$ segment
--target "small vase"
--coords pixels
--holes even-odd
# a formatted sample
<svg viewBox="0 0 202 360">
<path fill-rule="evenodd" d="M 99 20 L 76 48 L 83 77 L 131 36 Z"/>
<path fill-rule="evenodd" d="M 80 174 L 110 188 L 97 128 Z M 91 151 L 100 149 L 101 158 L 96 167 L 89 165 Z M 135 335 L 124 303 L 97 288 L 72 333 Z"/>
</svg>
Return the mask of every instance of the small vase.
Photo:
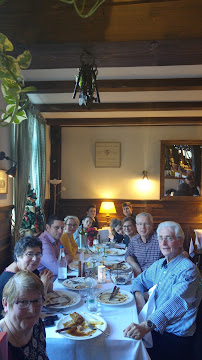
<svg viewBox="0 0 202 360">
<path fill-rule="evenodd" d="M 88 236 L 87 238 L 88 246 L 91 247 L 93 246 L 93 243 L 94 237 Z"/>
</svg>

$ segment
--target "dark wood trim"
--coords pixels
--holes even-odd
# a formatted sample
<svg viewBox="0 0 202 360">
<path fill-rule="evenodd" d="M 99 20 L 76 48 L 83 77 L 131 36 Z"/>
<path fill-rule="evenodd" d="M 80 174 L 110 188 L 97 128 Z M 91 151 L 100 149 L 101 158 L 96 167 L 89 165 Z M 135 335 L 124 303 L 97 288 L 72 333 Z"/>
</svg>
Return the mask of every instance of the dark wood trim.
<svg viewBox="0 0 202 360">
<path fill-rule="evenodd" d="M 51 125 L 50 129 L 51 145 L 51 150 L 50 169 L 50 179 L 61 179 L 61 129 L 59 126 Z M 54 205 L 54 186 L 50 184 L 50 202 L 49 213 L 51 214 L 53 213 Z M 57 188 L 57 192 L 60 192 L 60 185 L 58 185 Z M 60 197 L 60 193 L 57 197 L 58 200 Z"/>
<path fill-rule="evenodd" d="M 134 103 L 107 103 L 93 104 L 87 108 L 83 106 L 79 106 L 77 101 L 75 104 L 35 104 L 41 113 L 44 112 L 84 112 L 95 111 L 99 112 L 114 111 L 159 111 L 182 110 L 202 110 L 202 102 L 195 102 L 188 102 L 152 102 Z"/>
<path fill-rule="evenodd" d="M 159 91 L 196 90 L 202 90 L 202 78 L 184 78 L 182 79 L 137 79 L 101 80 L 97 80 L 97 86 L 100 92 L 120 92 L 149 91 Z M 26 86 L 36 86 L 36 93 L 72 93 L 75 85 L 75 81 L 30 81 L 26 82 Z"/>
<path fill-rule="evenodd" d="M 64 126 L 73 126 L 77 127 L 88 126 L 94 127 L 99 126 L 143 126 L 141 125 L 159 126 L 182 125 L 195 126 L 202 125 L 202 118 L 192 117 L 164 117 L 160 118 L 154 117 L 144 117 L 134 118 L 136 117 L 126 118 L 122 118 L 68 118 L 47 118 L 47 125 Z"/>
<path fill-rule="evenodd" d="M 29 69 L 45 69 L 68 68 L 76 68 L 80 66 L 80 55 L 84 49 L 93 54 L 99 71 L 99 67 L 120 67 L 155 66 L 184 65 L 197 65 L 202 63 L 202 38 L 201 38 L 159 40 L 150 40 L 106 42 L 98 42 L 94 41 L 88 42 L 72 42 L 60 44 L 48 44 L 50 43 L 27 45 L 15 44 L 15 56 L 27 49 L 32 53 L 32 59 Z"/>
</svg>

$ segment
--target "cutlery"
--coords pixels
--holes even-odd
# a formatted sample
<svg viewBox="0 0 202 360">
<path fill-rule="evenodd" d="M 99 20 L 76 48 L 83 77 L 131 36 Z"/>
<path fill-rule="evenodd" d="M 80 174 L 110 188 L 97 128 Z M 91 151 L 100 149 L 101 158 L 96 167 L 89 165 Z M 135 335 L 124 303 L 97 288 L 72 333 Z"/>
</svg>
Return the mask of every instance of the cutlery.
<svg viewBox="0 0 202 360">
<path fill-rule="evenodd" d="M 115 292 L 117 287 L 115 285 L 113 289 L 113 290 L 109 298 L 109 300 L 112 300 L 113 296 L 114 298 L 114 294 Z"/>
<path fill-rule="evenodd" d="M 88 323 L 88 327 L 93 330 L 98 330 L 102 332 L 104 334 L 106 335 L 104 336 L 109 336 L 109 334 L 99 328 L 94 326 L 90 323 Z"/>
<path fill-rule="evenodd" d="M 63 331 L 75 328 L 79 325 L 77 324 L 73 324 L 75 325 L 70 326 L 60 329 L 56 330 L 57 333 L 59 333 Z"/>
<path fill-rule="evenodd" d="M 43 305 L 47 307 L 52 306 L 57 306 L 61 304 L 62 303 L 58 302 L 56 303 L 50 303 L 45 305 Z"/>
</svg>

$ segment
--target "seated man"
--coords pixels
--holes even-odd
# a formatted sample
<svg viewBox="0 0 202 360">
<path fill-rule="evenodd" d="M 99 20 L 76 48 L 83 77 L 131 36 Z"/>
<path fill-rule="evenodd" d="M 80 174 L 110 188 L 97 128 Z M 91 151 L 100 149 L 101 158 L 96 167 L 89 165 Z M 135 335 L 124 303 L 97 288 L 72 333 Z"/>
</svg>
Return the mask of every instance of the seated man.
<svg viewBox="0 0 202 360">
<path fill-rule="evenodd" d="M 135 297 L 138 311 L 139 313 L 145 303 L 143 293 L 156 284 L 155 295 L 156 306 L 154 311 L 147 320 L 139 324 L 131 323 L 124 331 L 124 336 L 140 340 L 149 332 L 152 331 L 153 344 L 153 348 L 147 349 L 152 360 L 189 360 L 193 359 L 192 344 L 193 346 L 193 336 L 196 326 L 195 321 L 202 294 L 200 287 L 200 274 L 197 268 L 183 253 L 183 248 L 184 234 L 180 225 L 172 221 L 166 221 L 158 225 L 157 233 L 160 249 L 165 258 L 159 260 L 154 263 L 146 270 L 133 280 L 131 291 L 135 293 Z"/>
<path fill-rule="evenodd" d="M 134 235 L 130 240 L 127 251 L 125 255 L 125 259 L 130 265 L 133 269 L 135 276 L 139 275 L 142 271 L 148 268 L 154 262 L 162 257 L 157 238 L 157 235 L 153 231 L 153 220 L 152 216 L 148 213 L 139 213 L 136 217 L 136 226 L 138 234 Z"/>
<path fill-rule="evenodd" d="M 86 210 L 87 217 L 88 216 L 90 216 L 91 217 L 93 221 L 92 223 L 92 227 L 94 227 L 98 229 L 99 229 L 99 225 L 98 220 L 96 216 L 96 205 L 94 204 L 92 204 L 88 206 Z M 81 219 L 80 224 L 81 226 L 82 222 L 82 221 L 85 217 Z"/>
<path fill-rule="evenodd" d="M 136 216 L 133 212 L 132 204 L 129 202 L 124 202 L 122 205 L 123 213 L 125 217 L 133 217 L 135 220 Z"/>
<path fill-rule="evenodd" d="M 53 215 L 48 218 L 46 226 L 46 229 L 39 237 L 42 242 L 43 251 L 43 255 L 42 255 L 40 264 L 38 268 L 40 272 L 45 268 L 51 270 L 54 275 L 58 275 L 58 259 L 60 251 L 60 247 L 62 244 L 60 240 L 61 237 L 63 233 L 64 223 L 64 222 L 61 218 L 54 215 Z M 67 255 L 67 259 L 68 261 L 68 257 Z M 66 249 L 65 252 L 66 254 Z"/>
</svg>

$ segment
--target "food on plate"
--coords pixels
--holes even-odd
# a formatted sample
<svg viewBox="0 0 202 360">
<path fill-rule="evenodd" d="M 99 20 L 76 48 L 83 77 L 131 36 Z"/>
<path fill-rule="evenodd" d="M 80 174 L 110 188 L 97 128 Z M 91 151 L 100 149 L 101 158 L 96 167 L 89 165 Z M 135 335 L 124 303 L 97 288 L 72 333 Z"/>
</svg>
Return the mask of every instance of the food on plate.
<svg viewBox="0 0 202 360">
<path fill-rule="evenodd" d="M 63 306 L 70 305 L 74 300 L 68 296 L 64 294 L 54 293 L 56 292 L 51 292 L 50 294 L 49 292 L 45 300 L 44 305 L 45 306 Z"/>
<path fill-rule="evenodd" d="M 70 312 L 70 317 L 72 318 L 75 323 L 82 324 L 80 323 L 84 322 L 84 320 L 83 316 L 79 314 L 76 312 L 75 312 L 71 314 Z"/>
<path fill-rule="evenodd" d="M 71 328 L 67 330 L 65 330 L 66 332 L 67 333 L 73 336 L 81 337 L 90 336 L 94 333 L 95 333 L 96 329 L 94 330 L 89 330 L 88 321 L 84 319 L 84 317 L 78 313 L 76 312 L 72 313 L 70 313 L 71 320 L 67 322 L 63 323 L 64 328 L 71 326 Z M 78 326 L 74 326 L 78 324 Z"/>
<path fill-rule="evenodd" d="M 107 291 L 103 292 L 98 295 L 98 300 L 103 303 L 110 304 L 117 304 L 126 302 L 128 299 L 129 298 L 127 294 L 121 293 L 121 291 L 118 291 L 114 297 L 110 300 L 109 300 L 111 293 L 110 289 L 109 291 Z"/>
<path fill-rule="evenodd" d="M 110 248 L 112 249 L 107 249 L 106 252 L 107 255 L 116 255 L 121 256 L 119 255 L 124 255 L 126 251 L 124 250 L 126 249 L 122 249 Z"/>
<path fill-rule="evenodd" d="M 114 270 L 124 270 L 128 269 L 128 264 L 124 262 L 120 262 L 122 263 L 107 264 L 106 262 L 105 266 L 109 269 Z"/>
</svg>

